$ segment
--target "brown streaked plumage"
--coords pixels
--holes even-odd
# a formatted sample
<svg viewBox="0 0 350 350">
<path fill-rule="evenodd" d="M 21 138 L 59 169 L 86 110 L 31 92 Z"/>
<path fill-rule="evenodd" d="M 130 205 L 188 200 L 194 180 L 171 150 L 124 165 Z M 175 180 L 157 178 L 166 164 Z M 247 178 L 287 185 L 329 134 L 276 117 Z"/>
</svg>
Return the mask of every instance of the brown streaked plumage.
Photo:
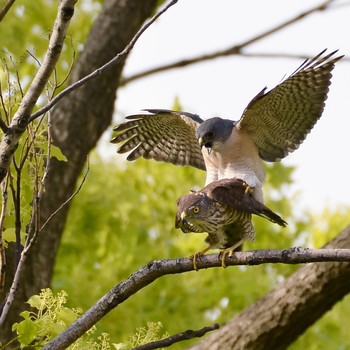
<svg viewBox="0 0 350 350">
<path fill-rule="evenodd" d="M 277 214 L 258 201 L 254 199 L 249 187 L 243 180 L 237 179 L 224 179 L 212 182 L 200 191 L 191 193 L 183 196 L 177 200 L 178 210 L 176 216 L 175 227 L 181 229 L 184 233 L 193 232 L 207 232 L 208 236 L 206 242 L 209 246 L 201 252 L 202 254 L 211 249 L 221 249 L 224 253 L 222 259 L 224 267 L 224 259 L 226 254 L 230 253 L 247 240 L 251 241 L 255 239 L 255 231 L 251 220 L 253 214 L 260 216 L 280 225 L 284 227 L 288 224 Z"/>
<path fill-rule="evenodd" d="M 190 165 L 207 171 L 206 185 L 216 180 L 227 178 L 241 178 L 252 188 L 255 199 L 263 202 L 262 186 L 265 176 L 262 161 L 278 161 L 299 147 L 322 114 L 327 97 L 334 64 L 344 56 L 335 56 L 336 51 L 326 54 L 325 50 L 311 59 L 307 60 L 291 75 L 270 91 L 265 88 L 253 98 L 244 111 L 239 121 L 235 122 L 227 119 L 213 118 L 204 121 L 197 115 L 184 112 L 176 112 L 168 110 L 149 109 L 150 115 L 139 114 L 127 117 L 128 121 L 116 127 L 117 135 L 110 141 L 114 143 L 126 142 L 118 149 L 118 153 L 130 152 L 127 160 L 134 160 L 140 157 L 148 158 L 180 165 Z"/>
</svg>

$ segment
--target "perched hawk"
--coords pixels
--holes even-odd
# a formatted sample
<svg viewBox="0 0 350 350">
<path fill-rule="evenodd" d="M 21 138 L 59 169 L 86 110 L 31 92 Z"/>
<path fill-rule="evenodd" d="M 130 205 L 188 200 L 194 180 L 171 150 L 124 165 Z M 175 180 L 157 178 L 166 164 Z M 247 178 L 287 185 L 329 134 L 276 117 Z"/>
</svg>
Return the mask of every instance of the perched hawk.
<svg viewBox="0 0 350 350">
<path fill-rule="evenodd" d="M 254 198 L 249 187 L 243 180 L 237 179 L 224 179 L 215 181 L 211 183 L 198 192 L 193 192 L 183 196 L 177 200 L 178 210 L 176 216 L 175 227 L 180 228 L 184 233 L 193 232 L 207 232 L 208 236 L 206 242 L 209 246 L 201 252 L 196 254 L 204 254 L 208 250 L 217 248 L 222 250 L 222 261 L 223 267 L 226 254 L 230 254 L 246 240 L 251 241 L 255 239 L 255 231 L 251 220 L 253 214 L 263 217 L 284 227 L 288 224 L 282 218 Z M 196 267 L 196 255 L 194 257 L 194 266 Z"/>
<path fill-rule="evenodd" d="M 127 121 L 114 129 L 118 134 L 110 142 L 115 143 L 126 141 L 118 150 L 118 154 L 131 151 L 126 159 L 134 160 L 140 157 L 172 163 L 176 165 L 189 165 L 207 171 L 206 184 L 219 179 L 230 178 L 241 178 L 252 188 L 255 199 L 263 202 L 262 186 L 265 176 L 262 161 L 278 161 L 299 147 L 322 114 L 327 97 L 334 64 L 344 56 L 333 57 L 337 51 L 325 55 L 326 49 L 314 58 L 306 61 L 290 76 L 269 92 L 265 88 L 254 97 L 244 111 L 239 121 L 235 121 L 219 118 L 212 118 L 204 121 L 197 115 L 189 113 L 155 109 L 148 109 L 149 114 L 127 116 Z"/>
</svg>

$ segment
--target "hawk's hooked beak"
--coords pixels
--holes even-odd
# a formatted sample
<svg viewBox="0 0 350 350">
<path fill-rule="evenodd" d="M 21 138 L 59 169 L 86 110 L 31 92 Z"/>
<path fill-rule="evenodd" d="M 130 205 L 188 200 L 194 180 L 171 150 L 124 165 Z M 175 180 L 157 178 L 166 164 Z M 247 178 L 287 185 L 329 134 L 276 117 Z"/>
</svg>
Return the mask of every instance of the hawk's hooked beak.
<svg viewBox="0 0 350 350">
<path fill-rule="evenodd" d="M 208 154 L 210 155 L 212 151 L 212 145 L 209 143 L 205 143 L 202 138 L 199 138 L 198 140 L 201 150 L 203 146 L 206 147 Z"/>
<path fill-rule="evenodd" d="M 175 228 L 182 228 L 183 225 L 186 220 L 185 219 L 187 215 L 185 211 L 183 211 L 180 216 L 180 217 L 176 216 Z"/>
</svg>

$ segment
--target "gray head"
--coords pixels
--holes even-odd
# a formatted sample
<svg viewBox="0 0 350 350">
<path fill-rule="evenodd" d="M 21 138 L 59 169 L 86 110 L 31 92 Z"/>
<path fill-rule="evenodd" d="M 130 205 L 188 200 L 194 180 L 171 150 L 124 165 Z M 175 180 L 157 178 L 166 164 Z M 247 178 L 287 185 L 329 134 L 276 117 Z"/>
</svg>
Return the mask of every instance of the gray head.
<svg viewBox="0 0 350 350">
<path fill-rule="evenodd" d="M 220 117 L 216 117 L 207 120 L 201 123 L 198 128 L 196 132 L 196 136 L 201 147 L 205 146 L 209 150 L 211 150 L 215 144 L 219 143 L 223 144 L 228 139 L 231 134 L 232 130 L 235 125 L 235 122 L 231 120 L 219 118 Z"/>
<path fill-rule="evenodd" d="M 212 216 L 215 209 L 213 205 L 213 200 L 208 197 L 204 194 L 200 192 L 195 192 L 183 196 L 179 198 L 177 202 L 178 210 L 176 215 L 175 228 L 181 228 L 182 231 L 186 233 L 191 232 L 203 232 L 207 231 L 203 226 L 208 218 Z"/>
</svg>

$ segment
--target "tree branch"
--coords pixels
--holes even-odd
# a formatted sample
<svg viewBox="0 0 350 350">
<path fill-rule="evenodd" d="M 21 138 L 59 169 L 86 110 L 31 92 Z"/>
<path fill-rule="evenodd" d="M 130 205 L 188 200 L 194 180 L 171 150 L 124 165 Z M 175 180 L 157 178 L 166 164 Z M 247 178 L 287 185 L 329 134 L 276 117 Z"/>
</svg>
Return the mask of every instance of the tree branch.
<svg viewBox="0 0 350 350">
<path fill-rule="evenodd" d="M 165 275 L 182 273 L 194 270 L 193 261 L 189 258 L 180 258 L 176 259 L 172 259 L 152 261 L 135 272 L 126 280 L 118 284 L 113 288 L 94 305 L 83 315 L 74 322 L 61 334 L 46 345 L 43 349 L 48 350 L 55 350 L 64 349 L 74 342 L 103 317 L 113 309 L 131 296 L 157 279 Z M 332 261 L 345 261 L 350 262 L 350 249 L 318 249 L 296 248 L 290 248 L 282 250 L 259 250 L 239 252 L 235 253 L 225 261 L 226 266 L 249 265 L 258 265 L 268 263 L 276 263 L 293 264 Z M 203 256 L 197 259 L 197 270 L 217 267 L 221 267 L 221 257 L 217 254 L 213 254 Z"/>
<path fill-rule="evenodd" d="M 48 49 L 42 63 L 27 92 L 22 99 L 18 109 L 11 122 L 6 133 L 3 137 L 0 144 L 0 184 L 7 174 L 13 155 L 17 147 L 19 139 L 24 132 L 29 122 L 30 115 L 50 76 L 56 65 L 62 49 L 65 36 L 71 19 L 74 13 L 74 7 L 77 0 L 61 0 L 58 8 L 58 12 L 50 38 Z"/>
<path fill-rule="evenodd" d="M 0 9 L 0 22 L 1 22 L 11 8 L 15 1 L 16 0 L 6 0 L 5 2 Z"/>
<path fill-rule="evenodd" d="M 257 35 L 240 44 L 234 45 L 226 49 L 217 51 L 213 53 L 206 54 L 187 59 L 180 60 L 175 62 L 146 70 L 129 76 L 121 80 L 121 86 L 124 86 L 131 82 L 151 75 L 173 69 L 180 68 L 190 65 L 232 55 L 239 55 L 250 56 L 242 52 L 243 49 L 258 41 L 295 23 L 316 12 L 327 10 L 335 0 L 328 0 L 308 10 L 303 12 L 287 21 L 280 24 L 267 31 Z M 251 56 L 260 57 L 288 57 L 305 59 L 310 57 L 303 55 L 270 54 L 251 54 Z"/>
<path fill-rule="evenodd" d="M 189 340 L 197 337 L 201 337 L 205 335 L 207 333 L 211 331 L 219 329 L 219 324 L 215 324 L 211 326 L 208 326 L 198 330 L 188 330 L 157 341 L 151 342 L 150 343 L 135 347 L 131 350 L 149 350 L 158 349 L 164 347 L 168 347 L 174 344 L 185 340 Z"/>
<path fill-rule="evenodd" d="M 6 263 L 6 259 L 5 250 L 2 233 L 3 233 L 4 228 L 4 224 L 6 216 L 7 206 L 7 201 L 8 197 L 7 190 L 7 181 L 5 181 L 5 182 L 1 184 L 2 198 L 2 204 L 0 216 L 0 299 L 2 299 L 5 294 L 4 286 L 5 286 Z M 1 310 L 1 305 L 0 308 Z"/>
<path fill-rule="evenodd" d="M 176 4 L 178 0 L 172 0 L 170 3 L 157 13 L 145 24 L 141 28 L 125 48 L 108 62 L 88 75 L 69 86 L 52 99 L 47 105 L 40 109 L 31 116 L 30 115 L 29 122 L 34 120 L 52 108 L 56 104 L 65 96 L 74 90 L 83 85 L 88 81 L 98 76 L 103 72 L 116 65 L 122 61 L 130 52 L 133 48 L 139 38 L 156 20 L 172 6 Z"/>
</svg>

